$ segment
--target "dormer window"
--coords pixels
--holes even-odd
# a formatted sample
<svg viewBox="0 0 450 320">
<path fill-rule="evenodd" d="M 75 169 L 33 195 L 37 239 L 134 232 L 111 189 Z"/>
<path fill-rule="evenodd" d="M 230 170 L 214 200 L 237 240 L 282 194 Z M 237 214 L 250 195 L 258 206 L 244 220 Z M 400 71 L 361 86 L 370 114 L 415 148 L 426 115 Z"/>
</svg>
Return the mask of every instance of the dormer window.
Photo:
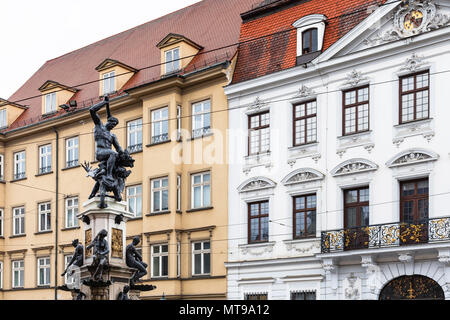
<svg viewBox="0 0 450 320">
<path fill-rule="evenodd" d="M 165 60 L 166 62 L 165 67 L 165 71 L 166 73 L 170 73 L 176 71 L 180 69 L 180 51 L 179 47 L 175 48 L 167 51 L 165 51 Z"/>
<path fill-rule="evenodd" d="M 296 21 L 293 25 L 297 30 L 297 65 L 304 64 L 309 62 L 316 58 L 322 52 L 324 39 L 326 18 L 324 15 L 318 14 L 314 14 L 302 18 Z"/>
<path fill-rule="evenodd" d="M 307 30 L 302 33 L 302 54 L 307 54 L 318 51 L 318 29 L 316 28 L 312 28 Z"/>
<path fill-rule="evenodd" d="M 54 93 L 50 93 L 45 96 L 45 113 L 51 113 L 56 111 L 56 92 L 52 92 Z"/>
<path fill-rule="evenodd" d="M 103 74 L 103 95 L 107 95 L 115 91 L 115 71 L 113 71 Z"/>
<path fill-rule="evenodd" d="M 6 107 L 5 109 L 1 109 L 0 112 L 0 129 L 7 127 L 7 120 Z"/>
</svg>

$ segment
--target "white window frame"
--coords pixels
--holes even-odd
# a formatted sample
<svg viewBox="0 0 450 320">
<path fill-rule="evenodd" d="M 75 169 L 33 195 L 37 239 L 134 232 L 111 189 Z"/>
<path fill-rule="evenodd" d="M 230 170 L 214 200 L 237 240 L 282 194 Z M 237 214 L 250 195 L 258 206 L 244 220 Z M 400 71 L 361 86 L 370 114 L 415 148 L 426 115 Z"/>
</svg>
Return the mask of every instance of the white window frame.
<svg viewBox="0 0 450 320">
<path fill-rule="evenodd" d="M 212 200 L 211 195 L 211 174 L 210 170 L 205 172 L 191 174 L 191 209 L 194 209 L 210 207 L 211 205 Z M 199 186 L 201 191 L 200 194 L 200 204 L 199 206 L 195 206 L 195 188 L 198 188 Z M 209 186 L 209 203 L 205 203 L 204 194 L 204 190 L 205 186 Z M 201 179 L 200 183 L 194 183 L 194 178 L 201 175 Z M 205 175 L 209 175 L 209 181 L 205 181 L 204 177 Z"/>
<path fill-rule="evenodd" d="M 51 172 L 52 168 L 52 146 L 51 144 L 47 144 L 39 147 L 39 174 L 43 174 Z"/>
<path fill-rule="evenodd" d="M 176 47 L 176 48 L 171 49 L 164 52 L 165 62 L 165 74 L 171 73 L 180 70 L 181 61 L 180 58 L 180 47 Z M 176 58 L 174 53 L 178 53 L 178 57 Z M 170 57 L 167 56 L 170 54 Z"/>
<path fill-rule="evenodd" d="M 323 47 L 325 28 L 326 27 L 325 22 L 327 19 L 324 15 L 318 14 L 313 14 L 302 18 L 296 21 L 292 26 L 297 29 L 297 56 L 303 56 L 303 41 L 302 36 L 303 32 L 309 29 L 317 28 L 318 32 L 317 31 L 318 37 L 317 42 L 318 46 L 317 51 L 318 52 L 322 51 Z"/>
<path fill-rule="evenodd" d="M 69 168 L 77 166 L 79 162 L 79 137 L 77 136 L 78 137 L 74 137 L 66 139 L 66 168 Z M 69 144 L 71 141 L 73 145 L 69 146 Z"/>
<path fill-rule="evenodd" d="M 182 122 L 181 123 L 182 116 L 182 109 L 181 105 L 177 105 L 177 141 L 180 141 L 181 139 L 181 132 L 182 126 L 181 128 Z"/>
<path fill-rule="evenodd" d="M 3 261 L 0 261 L 0 289 L 3 289 L 3 269 L 4 271 L 3 266 Z"/>
<path fill-rule="evenodd" d="M 56 92 L 51 92 L 53 93 L 46 94 L 45 97 L 45 114 L 47 114 L 52 113 L 56 111 Z"/>
<path fill-rule="evenodd" d="M 203 241 L 198 241 L 192 242 L 192 258 L 191 256 L 192 262 L 192 275 L 195 276 L 210 275 L 211 273 L 211 261 L 212 263 L 211 256 L 211 241 L 209 240 L 205 240 Z M 195 255 L 197 255 L 200 254 L 201 256 L 201 273 L 195 273 Z M 204 255 L 209 253 L 210 259 L 209 271 L 207 274 L 204 269 L 205 265 L 205 261 Z M 196 250 L 195 248 L 195 244 L 197 244 L 199 243 L 201 244 L 201 248 L 200 250 Z M 204 249 L 204 245 L 205 243 L 209 243 L 209 249 Z"/>
<path fill-rule="evenodd" d="M 143 142 L 143 135 L 142 137 L 143 131 L 142 132 L 143 125 L 142 118 L 127 122 L 127 146 L 129 151 L 132 152 L 137 152 L 142 150 Z M 131 145 L 131 141 L 133 137 L 135 142 L 136 143 L 132 144 Z"/>
<path fill-rule="evenodd" d="M 103 95 L 107 95 L 112 93 L 115 92 L 115 71 L 111 71 L 102 75 L 103 91 Z"/>
<path fill-rule="evenodd" d="M 163 278 L 168 277 L 169 269 L 169 247 L 168 243 L 165 243 L 161 244 L 156 244 L 151 246 L 151 267 L 152 271 L 151 276 L 153 278 Z M 163 265 L 162 261 L 165 256 L 167 260 L 167 274 L 162 274 L 163 270 Z M 158 262 L 158 270 L 155 270 L 154 265 L 154 261 L 157 260 Z M 159 252 L 157 253 L 153 252 L 155 247 L 159 247 Z M 163 252 L 162 249 L 163 247 L 167 247 L 167 252 Z M 158 275 L 155 275 L 155 271 L 158 271 Z"/>
<path fill-rule="evenodd" d="M 51 229 L 51 202 L 46 202 L 42 203 L 38 203 L 38 232 L 43 232 L 52 230 Z M 42 221 L 41 216 L 44 215 L 45 221 L 46 226 L 42 226 Z M 44 206 L 44 210 L 42 210 L 43 205 Z"/>
<path fill-rule="evenodd" d="M 51 270 L 51 264 L 50 257 L 42 257 L 37 259 L 37 286 L 49 286 L 50 284 Z M 41 283 L 41 279 L 40 275 L 42 269 L 44 273 L 44 283 Z M 41 262 L 43 262 L 42 266 Z M 47 271 L 48 269 L 48 273 L 47 275 Z"/>
<path fill-rule="evenodd" d="M 26 177 L 26 152 L 24 151 L 14 152 L 14 175 L 13 180 L 15 180 L 22 179 Z"/>
<path fill-rule="evenodd" d="M 67 272 L 64 276 L 64 282 L 66 285 L 70 285 L 75 283 L 75 279 L 73 275 L 71 276 L 69 276 L 69 272 Z M 68 265 L 72 258 L 72 255 L 64 255 L 64 269 L 66 270 Z"/>
<path fill-rule="evenodd" d="M 176 209 L 178 212 L 181 211 L 181 175 L 177 174 L 177 202 Z"/>
<path fill-rule="evenodd" d="M 156 213 L 161 212 L 168 211 L 170 206 L 169 195 L 169 180 L 167 176 L 165 177 L 157 178 L 151 180 L 151 209 L 152 213 Z M 167 194 L 167 208 L 163 208 L 163 194 L 166 190 Z M 155 208 L 155 192 L 158 193 L 159 201 L 159 208 Z M 159 181 L 159 187 L 154 187 L 154 183 L 156 182 Z M 163 186 L 163 181 L 167 179 L 167 186 Z"/>
<path fill-rule="evenodd" d="M 22 207 L 17 207 L 13 208 L 13 234 L 14 236 L 19 235 L 24 235 L 25 233 L 25 207 L 21 206 Z M 16 233 L 16 227 L 18 223 L 19 225 L 19 232 Z"/>
<path fill-rule="evenodd" d="M 0 110 L 0 129 L 8 127 L 7 126 L 7 109 L 5 108 Z"/>
<path fill-rule="evenodd" d="M 5 180 L 4 173 L 4 155 L 2 154 L 0 154 L 0 181 L 4 181 Z"/>
<path fill-rule="evenodd" d="M 212 100 L 209 99 L 198 102 L 192 104 L 192 137 L 194 138 L 203 136 L 211 132 L 212 121 L 211 112 L 211 101 Z M 209 127 L 205 125 L 205 118 L 208 114 L 209 118 Z M 201 111 L 195 112 L 196 106 L 201 106 Z M 200 124 L 198 127 L 196 124 L 196 119 L 200 118 Z"/>
<path fill-rule="evenodd" d="M 3 237 L 4 235 L 4 208 L 0 208 L 0 237 Z"/>
<path fill-rule="evenodd" d="M 132 185 L 134 186 L 129 186 L 126 188 L 127 204 L 127 211 L 131 212 L 136 217 L 142 217 L 142 185 Z M 130 199 L 134 199 L 134 208 L 130 207 Z M 140 201 L 140 211 L 139 213 L 137 209 L 138 207 L 138 201 Z M 133 189 L 133 192 L 129 192 L 132 191 Z"/>
<path fill-rule="evenodd" d="M 177 277 L 181 277 L 181 242 L 179 241 L 177 241 Z"/>
<path fill-rule="evenodd" d="M 24 260 L 22 259 L 18 260 L 15 260 L 11 261 L 11 265 L 12 275 L 11 279 L 12 281 L 12 288 L 23 288 L 24 286 Z M 15 284 L 16 281 L 15 272 L 18 271 L 18 275 L 19 277 L 17 287 Z"/>
<path fill-rule="evenodd" d="M 71 198 L 66 198 L 65 203 L 65 227 L 67 228 L 71 228 L 78 227 L 78 218 L 76 217 L 78 213 L 79 207 L 79 202 L 78 197 L 69 197 Z M 69 221 L 69 211 L 71 211 L 72 215 L 72 219 L 73 220 Z M 74 205 L 75 199 L 76 201 L 77 205 Z M 71 202 L 71 205 L 69 205 L 69 202 Z"/>
<path fill-rule="evenodd" d="M 152 126 L 152 130 L 151 143 L 153 144 L 158 143 L 165 142 L 169 140 L 169 109 L 168 107 L 165 107 L 157 109 L 151 111 Z M 164 123 L 167 123 L 167 132 L 164 132 L 163 127 L 164 127 Z M 156 132 L 156 124 L 159 124 L 159 128 L 158 132 Z M 167 115 L 168 116 L 164 116 L 164 111 L 166 111 Z"/>
</svg>

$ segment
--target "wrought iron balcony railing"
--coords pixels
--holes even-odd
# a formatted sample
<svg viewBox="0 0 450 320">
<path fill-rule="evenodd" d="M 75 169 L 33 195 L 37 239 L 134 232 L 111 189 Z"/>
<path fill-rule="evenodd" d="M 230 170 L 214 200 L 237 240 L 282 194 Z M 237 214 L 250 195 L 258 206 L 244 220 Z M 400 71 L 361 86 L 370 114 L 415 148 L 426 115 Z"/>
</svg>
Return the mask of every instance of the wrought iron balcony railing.
<svg viewBox="0 0 450 320">
<path fill-rule="evenodd" d="M 78 166 L 79 162 L 78 163 L 78 159 L 74 159 L 76 160 L 68 161 L 66 163 L 66 168 L 69 168 Z"/>
<path fill-rule="evenodd" d="M 321 233 L 321 253 L 330 253 L 361 249 L 365 249 L 391 247 L 415 244 L 432 243 L 446 241 L 450 241 L 450 217 L 437 218 L 429 219 L 412 223 L 396 223 L 376 225 L 329 231 L 325 231 Z"/>
<path fill-rule="evenodd" d="M 205 127 L 192 130 L 192 138 L 198 138 L 208 134 L 211 132 L 211 127 L 209 126 Z"/>
<path fill-rule="evenodd" d="M 143 149 L 143 145 L 141 144 L 135 144 L 137 145 L 128 146 L 128 151 L 131 153 L 138 152 L 142 150 Z"/>
<path fill-rule="evenodd" d="M 20 172 L 22 173 L 16 173 L 13 175 L 13 179 L 16 180 L 24 179 L 26 176 L 25 172 Z"/>
<path fill-rule="evenodd" d="M 51 166 L 46 166 L 48 167 L 41 167 L 39 170 L 39 174 L 45 174 L 51 172 Z"/>
<path fill-rule="evenodd" d="M 169 136 L 168 133 L 162 133 L 164 134 L 153 136 L 152 139 L 152 144 L 155 144 L 165 142 L 169 140 Z"/>
</svg>

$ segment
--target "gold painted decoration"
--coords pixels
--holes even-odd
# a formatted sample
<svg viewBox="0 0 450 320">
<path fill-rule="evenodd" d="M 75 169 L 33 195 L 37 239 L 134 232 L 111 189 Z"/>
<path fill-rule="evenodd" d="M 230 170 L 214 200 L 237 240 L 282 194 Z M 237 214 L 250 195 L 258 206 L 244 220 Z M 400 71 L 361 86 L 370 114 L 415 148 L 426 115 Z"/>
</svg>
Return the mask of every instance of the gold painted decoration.
<svg viewBox="0 0 450 320">
<path fill-rule="evenodd" d="M 92 248 L 90 249 L 86 249 L 88 245 L 92 242 L 92 229 L 89 229 L 85 231 L 85 256 L 86 258 L 92 256 Z"/>
<path fill-rule="evenodd" d="M 123 256 L 123 231 L 119 229 L 113 228 L 112 227 L 111 243 L 112 253 L 112 257 L 117 258 L 122 258 Z"/>
</svg>

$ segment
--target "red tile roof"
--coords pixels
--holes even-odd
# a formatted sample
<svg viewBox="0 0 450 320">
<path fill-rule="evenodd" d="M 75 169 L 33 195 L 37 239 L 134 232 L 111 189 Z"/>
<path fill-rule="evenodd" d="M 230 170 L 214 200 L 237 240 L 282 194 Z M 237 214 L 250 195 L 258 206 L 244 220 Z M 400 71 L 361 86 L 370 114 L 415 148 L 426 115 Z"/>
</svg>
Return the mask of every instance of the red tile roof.
<svg viewBox="0 0 450 320">
<path fill-rule="evenodd" d="M 115 60 L 134 68 L 139 69 L 159 64 L 161 59 L 160 50 L 156 46 L 162 39 L 170 33 L 180 34 L 204 47 L 200 52 L 205 52 L 238 42 L 241 23 L 240 13 L 247 11 L 261 0 L 204 0 L 195 4 L 95 43 L 46 62 L 20 89 L 7 100 L 30 106 L 8 129 L 9 130 L 41 121 L 41 98 L 26 99 L 41 94 L 38 89 L 48 80 L 54 81 L 79 90 L 72 99 L 78 101 L 78 107 L 88 106 L 92 101 L 98 101 L 99 83 L 95 82 L 89 85 L 79 86 L 81 84 L 100 79 L 99 75 L 95 68 L 107 58 Z M 198 55 L 191 62 L 186 71 L 190 71 L 229 60 L 236 54 L 237 46 L 232 46 L 221 50 Z M 123 89 L 127 89 L 160 79 L 160 66 L 141 70 L 132 77 Z"/>
<path fill-rule="evenodd" d="M 323 14 L 329 19 L 325 30 L 323 52 L 369 15 L 368 7 L 383 3 L 387 0 L 265 0 L 251 10 L 242 14 L 244 21 L 241 27 L 240 42 L 245 42 L 239 46 L 238 60 L 233 79 L 233 83 L 238 83 L 294 67 L 296 66 L 296 52 L 297 38 L 296 31 L 292 26 L 294 22 L 303 17 L 313 14 Z M 261 38 L 254 41 L 247 40 Z M 293 29 L 287 32 L 281 31 Z"/>
</svg>

